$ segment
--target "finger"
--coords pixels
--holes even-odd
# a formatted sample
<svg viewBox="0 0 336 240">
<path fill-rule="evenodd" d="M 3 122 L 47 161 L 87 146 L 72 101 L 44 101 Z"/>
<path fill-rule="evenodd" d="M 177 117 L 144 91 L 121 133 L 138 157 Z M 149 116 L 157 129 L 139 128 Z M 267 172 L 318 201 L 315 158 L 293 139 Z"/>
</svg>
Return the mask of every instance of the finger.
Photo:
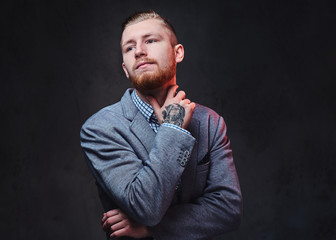
<svg viewBox="0 0 336 240">
<path fill-rule="evenodd" d="M 120 211 L 119 214 L 121 219 L 128 219 L 128 216 L 124 213 Z"/>
<path fill-rule="evenodd" d="M 105 214 L 107 217 L 111 217 L 120 213 L 122 211 L 119 209 L 114 209 L 112 210 L 111 210 L 105 213 Z"/>
<path fill-rule="evenodd" d="M 184 99 L 180 101 L 180 105 L 189 104 L 192 102 L 188 99 Z"/>
<path fill-rule="evenodd" d="M 102 225 L 102 229 L 106 232 L 108 232 L 110 228 L 111 225 L 108 221 L 107 219 Z"/>
<path fill-rule="evenodd" d="M 175 96 L 176 91 L 178 87 L 178 85 L 174 85 L 170 87 L 167 94 L 167 99 L 172 98 Z"/>
<path fill-rule="evenodd" d="M 193 111 L 196 106 L 197 105 L 193 102 L 192 101 L 189 105 L 189 106 L 192 110 Z"/>
<path fill-rule="evenodd" d="M 106 220 L 107 218 L 106 213 L 103 213 L 103 216 L 101 222 L 102 220 L 102 225 Z"/>
<path fill-rule="evenodd" d="M 103 214 L 102 223 L 103 224 L 108 218 L 113 216 L 119 214 L 120 209 L 119 211 L 119 209 L 114 209 L 112 210 L 111 210 Z"/>
<path fill-rule="evenodd" d="M 127 219 L 123 219 L 123 220 L 117 223 L 112 225 L 110 228 L 113 232 L 123 228 L 127 226 L 128 224 L 129 226 L 129 221 Z"/>
<path fill-rule="evenodd" d="M 182 100 L 185 99 L 186 93 L 185 92 L 181 90 L 182 91 L 180 91 L 176 94 L 175 98 Z"/>
<path fill-rule="evenodd" d="M 129 226 L 127 226 L 123 228 L 113 232 L 110 236 L 112 238 L 116 237 L 127 236 L 130 229 Z"/>
<path fill-rule="evenodd" d="M 160 124 L 161 124 L 162 120 L 162 118 L 160 114 L 161 110 L 160 106 L 156 99 L 155 98 L 151 96 L 147 96 L 147 100 L 148 99 L 150 103 L 153 108 L 155 114 Z"/>
<path fill-rule="evenodd" d="M 155 110 L 159 110 L 160 109 L 160 105 L 159 104 L 155 98 L 151 96 L 147 96 L 147 98 L 149 101 L 154 110 L 155 112 Z"/>
<path fill-rule="evenodd" d="M 191 102 L 187 104 L 180 103 L 182 107 L 183 106 L 184 107 L 186 111 L 188 111 L 192 113 L 196 105 L 194 102 Z"/>
<path fill-rule="evenodd" d="M 106 231 L 110 229 L 110 225 L 111 226 L 123 220 L 122 216 L 120 215 L 114 215 L 116 216 L 109 217 L 103 224 L 102 228 Z"/>
</svg>

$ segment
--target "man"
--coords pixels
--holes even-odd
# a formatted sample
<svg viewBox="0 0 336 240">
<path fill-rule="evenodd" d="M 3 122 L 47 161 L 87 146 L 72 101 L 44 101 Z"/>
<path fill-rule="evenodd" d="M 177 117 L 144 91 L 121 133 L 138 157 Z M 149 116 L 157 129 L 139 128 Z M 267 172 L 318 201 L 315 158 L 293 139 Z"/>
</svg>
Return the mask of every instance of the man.
<svg viewBox="0 0 336 240">
<path fill-rule="evenodd" d="M 209 108 L 191 102 L 183 91 L 176 92 L 176 65 L 183 60 L 184 54 L 183 46 L 177 42 L 175 31 L 168 22 L 153 11 L 135 13 L 124 22 L 121 43 L 123 62 L 122 67 L 135 89 L 127 89 L 120 102 L 102 109 L 88 120 L 83 126 L 81 132 L 81 143 L 91 169 L 96 178 L 101 200 L 106 211 L 102 219 L 102 226 L 111 238 L 120 237 L 124 239 L 142 238 L 155 239 L 208 239 L 239 227 L 242 204 L 241 193 L 223 118 Z"/>
</svg>

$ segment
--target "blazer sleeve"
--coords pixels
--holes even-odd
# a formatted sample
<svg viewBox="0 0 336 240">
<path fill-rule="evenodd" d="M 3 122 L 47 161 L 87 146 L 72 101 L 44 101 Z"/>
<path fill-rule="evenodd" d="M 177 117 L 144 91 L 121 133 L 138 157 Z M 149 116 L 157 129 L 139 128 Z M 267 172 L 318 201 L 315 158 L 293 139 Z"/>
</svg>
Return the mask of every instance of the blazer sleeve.
<svg viewBox="0 0 336 240">
<path fill-rule="evenodd" d="M 97 181 L 114 203 L 124 211 L 129 216 L 137 222 L 150 226 L 158 224 L 167 210 L 173 197 L 176 185 L 185 168 L 181 162 L 181 157 L 185 156 L 184 152 L 191 152 L 195 143 L 195 139 L 191 136 L 174 129 L 163 127 L 155 137 L 152 149 L 150 151 L 147 159 L 140 159 L 134 151 L 134 147 L 130 143 L 130 132 L 127 127 L 121 125 L 120 118 L 113 118 L 106 122 L 89 120 L 84 124 L 81 130 L 81 145 L 88 161 L 88 164 Z"/>
<path fill-rule="evenodd" d="M 174 205 L 169 208 L 161 222 L 157 225 L 151 228 L 154 238 L 162 240 L 169 239 L 207 239 L 221 234 L 225 232 L 233 230 L 239 226 L 242 213 L 242 198 L 238 179 L 233 159 L 229 141 L 226 135 L 226 126 L 222 117 L 219 117 L 217 130 L 215 131 L 213 143 L 209 152 L 210 163 L 209 174 L 207 180 L 206 186 L 201 196 L 188 203 Z"/>
</svg>

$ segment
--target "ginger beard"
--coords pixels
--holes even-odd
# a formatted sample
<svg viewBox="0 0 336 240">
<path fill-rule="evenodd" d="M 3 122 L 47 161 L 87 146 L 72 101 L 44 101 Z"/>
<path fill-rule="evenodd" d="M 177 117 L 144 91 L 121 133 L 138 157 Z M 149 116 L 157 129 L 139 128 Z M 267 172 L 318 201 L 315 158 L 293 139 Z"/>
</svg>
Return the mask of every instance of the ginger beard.
<svg viewBox="0 0 336 240">
<path fill-rule="evenodd" d="M 134 88 L 141 92 L 145 92 L 149 90 L 153 90 L 161 87 L 168 82 L 175 76 L 176 72 L 176 64 L 172 59 L 170 62 L 168 67 L 164 69 L 160 67 L 155 59 L 145 58 L 143 58 L 138 60 L 134 65 L 132 69 L 134 73 L 137 65 L 139 61 L 144 61 L 149 62 L 156 65 L 157 69 L 153 72 L 148 72 L 146 71 L 139 74 L 133 74 L 129 74 L 130 81 Z"/>
</svg>

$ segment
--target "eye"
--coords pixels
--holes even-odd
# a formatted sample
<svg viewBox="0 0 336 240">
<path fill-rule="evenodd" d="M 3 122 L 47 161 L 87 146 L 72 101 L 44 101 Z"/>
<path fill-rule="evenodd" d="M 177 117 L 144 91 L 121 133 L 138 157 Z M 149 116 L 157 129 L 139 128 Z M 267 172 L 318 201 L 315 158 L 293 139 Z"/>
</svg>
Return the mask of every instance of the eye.
<svg viewBox="0 0 336 240">
<path fill-rule="evenodd" d="M 125 52 L 128 52 L 134 49 L 134 46 L 128 46 L 125 50 Z"/>
<path fill-rule="evenodd" d="M 147 43 L 153 43 L 157 41 L 153 39 L 152 39 L 150 39 L 145 42 Z"/>
</svg>

